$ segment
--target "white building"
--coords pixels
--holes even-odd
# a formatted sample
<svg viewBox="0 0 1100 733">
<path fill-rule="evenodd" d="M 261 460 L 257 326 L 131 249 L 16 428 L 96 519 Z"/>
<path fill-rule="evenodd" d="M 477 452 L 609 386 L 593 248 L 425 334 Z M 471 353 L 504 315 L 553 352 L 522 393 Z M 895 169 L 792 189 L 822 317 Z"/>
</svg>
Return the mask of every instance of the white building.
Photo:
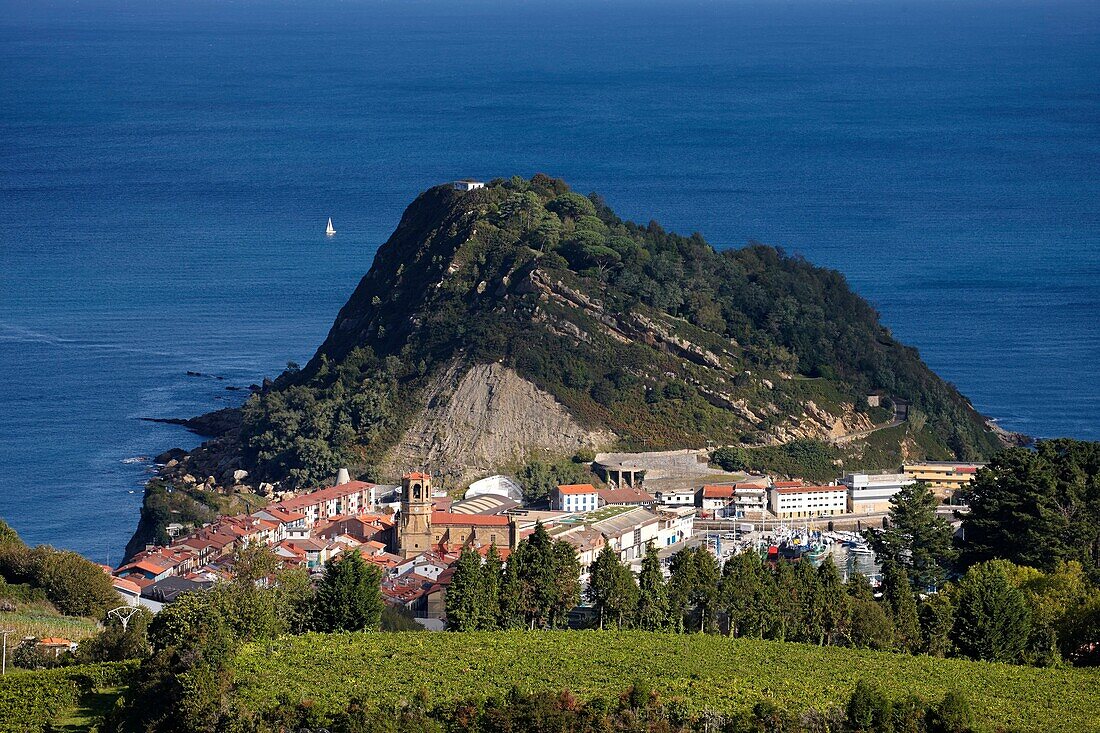
<svg viewBox="0 0 1100 733">
<path fill-rule="evenodd" d="M 705 513 L 713 513 L 714 517 L 726 516 L 727 508 L 734 503 L 734 485 L 704 485 L 700 492 L 701 499 L 699 503 Z"/>
<path fill-rule="evenodd" d="M 657 509 L 656 513 L 659 519 L 658 531 L 655 544 L 658 548 L 672 545 L 690 538 L 694 532 L 695 507 L 691 506 L 686 507 L 674 507 Z"/>
<path fill-rule="evenodd" d="M 862 514 L 885 512 L 889 510 L 891 498 L 904 487 L 914 484 L 915 480 L 904 473 L 884 474 L 872 474 L 852 473 L 844 476 L 840 482 L 848 489 L 848 512 Z"/>
<path fill-rule="evenodd" d="M 577 485 L 560 485 L 551 491 L 551 509 L 556 511 L 579 512 L 591 511 L 599 508 L 599 492 L 592 484 L 579 484 Z"/>
<path fill-rule="evenodd" d="M 830 486 L 808 486 L 774 487 L 769 491 L 770 507 L 772 513 L 781 518 L 810 518 L 820 516 L 830 516 L 844 514 L 846 510 L 848 489 L 844 485 Z"/>
<path fill-rule="evenodd" d="M 469 191 L 486 187 L 484 182 L 471 179 L 462 179 L 453 182 L 454 189 L 461 191 Z"/>
<path fill-rule="evenodd" d="M 654 492 L 654 496 L 660 504 L 667 506 L 695 506 L 697 491 L 693 488 L 683 488 L 681 489 L 671 489 Z"/>
<path fill-rule="evenodd" d="M 739 483 L 734 486 L 733 517 L 761 517 L 764 513 L 767 506 L 767 488 L 762 485 L 751 483 Z"/>
</svg>

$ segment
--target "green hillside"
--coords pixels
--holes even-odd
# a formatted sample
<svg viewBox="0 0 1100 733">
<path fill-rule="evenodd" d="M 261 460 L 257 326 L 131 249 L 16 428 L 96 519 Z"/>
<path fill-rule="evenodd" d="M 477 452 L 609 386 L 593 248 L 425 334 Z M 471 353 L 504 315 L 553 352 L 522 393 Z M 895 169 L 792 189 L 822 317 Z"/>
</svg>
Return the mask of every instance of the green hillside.
<svg viewBox="0 0 1100 733">
<path fill-rule="evenodd" d="M 981 727 L 1026 731 L 1096 731 L 1100 700 L 1100 672 L 1081 669 L 1043 669 L 836 648 L 696 635 L 671 635 L 642 632 L 491 632 L 452 634 L 310 634 L 243 648 L 235 664 L 236 699 L 250 710 L 269 710 L 278 700 L 311 702 L 313 708 L 330 712 L 344 709 L 350 699 L 359 698 L 386 710 L 424 690 L 431 704 L 503 694 L 515 687 L 525 691 L 570 690 L 583 699 L 617 695 L 635 679 L 645 680 L 665 699 L 679 698 L 691 713 L 746 711 L 763 698 L 797 710 L 828 708 L 843 705 L 860 678 L 883 686 L 894 696 L 912 693 L 929 700 L 940 699 L 947 690 L 961 690 L 969 697 Z"/>
</svg>

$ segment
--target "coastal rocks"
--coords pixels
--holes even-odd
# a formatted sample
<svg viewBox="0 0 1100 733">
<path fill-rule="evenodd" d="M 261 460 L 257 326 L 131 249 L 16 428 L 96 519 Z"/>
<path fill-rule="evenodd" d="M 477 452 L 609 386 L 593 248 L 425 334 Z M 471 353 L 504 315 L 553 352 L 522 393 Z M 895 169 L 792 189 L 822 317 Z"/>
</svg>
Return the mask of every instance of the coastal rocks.
<svg viewBox="0 0 1100 733">
<path fill-rule="evenodd" d="M 188 455 L 187 451 L 181 448 L 175 447 L 177 448 L 172 448 L 156 456 L 153 460 L 156 465 L 166 465 L 175 460 L 177 463 Z"/>
</svg>

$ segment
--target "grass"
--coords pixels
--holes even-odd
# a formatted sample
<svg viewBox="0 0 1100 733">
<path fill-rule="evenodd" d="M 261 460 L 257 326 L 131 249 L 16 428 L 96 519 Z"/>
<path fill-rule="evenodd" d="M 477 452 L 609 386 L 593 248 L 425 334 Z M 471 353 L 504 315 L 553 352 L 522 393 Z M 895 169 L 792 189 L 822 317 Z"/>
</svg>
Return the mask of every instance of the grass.
<svg viewBox="0 0 1100 733">
<path fill-rule="evenodd" d="M 14 612 L 0 612 L 0 627 L 15 632 L 8 636 L 10 646 L 15 646 L 23 637 L 32 636 L 37 638 L 50 637 L 60 637 L 75 641 L 79 641 L 98 632 L 98 625 L 94 620 L 81 617 L 72 617 L 35 609 L 26 609 Z"/>
<path fill-rule="evenodd" d="M 77 701 L 76 706 L 62 713 L 51 722 L 53 733 L 84 733 L 95 729 L 112 709 L 126 688 L 119 686 L 106 686 L 108 687 L 93 688 L 81 693 Z"/>
<path fill-rule="evenodd" d="M 568 689 L 584 699 L 616 696 L 635 679 L 644 679 L 666 699 L 679 699 L 690 711 L 727 713 L 745 710 L 764 698 L 794 709 L 825 709 L 843 705 L 860 678 L 881 685 L 895 698 L 910 693 L 938 701 L 950 689 L 962 690 L 971 702 L 981 726 L 1023 731 L 1095 731 L 1095 711 L 1100 709 L 1100 672 L 1081 669 L 1043 669 L 837 648 L 698 635 L 672 635 L 637 632 L 572 632 L 489 632 L 458 634 L 351 634 L 287 637 L 271 644 L 246 646 L 236 663 L 237 697 L 251 709 L 269 709 L 281 695 L 292 701 L 309 701 L 321 711 L 340 710 L 355 696 L 385 709 L 424 690 L 432 703 L 500 695 L 515 687 L 526 691 Z"/>
</svg>

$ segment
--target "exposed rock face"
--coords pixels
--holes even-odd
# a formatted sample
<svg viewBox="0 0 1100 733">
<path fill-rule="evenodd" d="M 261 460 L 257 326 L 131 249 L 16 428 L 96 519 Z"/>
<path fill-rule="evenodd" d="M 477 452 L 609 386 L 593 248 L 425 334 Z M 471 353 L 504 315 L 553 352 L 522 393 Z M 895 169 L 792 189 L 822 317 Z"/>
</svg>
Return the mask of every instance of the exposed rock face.
<svg viewBox="0 0 1100 733">
<path fill-rule="evenodd" d="M 508 367 L 496 363 L 470 366 L 456 361 L 427 389 L 423 398 L 423 408 L 380 467 L 382 473 L 396 475 L 412 466 L 418 466 L 457 485 L 493 471 L 502 465 L 522 462 L 532 455 L 544 453 L 569 454 L 583 447 L 599 448 L 612 444 L 617 436 L 608 430 L 590 430 L 580 425 L 559 402 Z"/>
</svg>

